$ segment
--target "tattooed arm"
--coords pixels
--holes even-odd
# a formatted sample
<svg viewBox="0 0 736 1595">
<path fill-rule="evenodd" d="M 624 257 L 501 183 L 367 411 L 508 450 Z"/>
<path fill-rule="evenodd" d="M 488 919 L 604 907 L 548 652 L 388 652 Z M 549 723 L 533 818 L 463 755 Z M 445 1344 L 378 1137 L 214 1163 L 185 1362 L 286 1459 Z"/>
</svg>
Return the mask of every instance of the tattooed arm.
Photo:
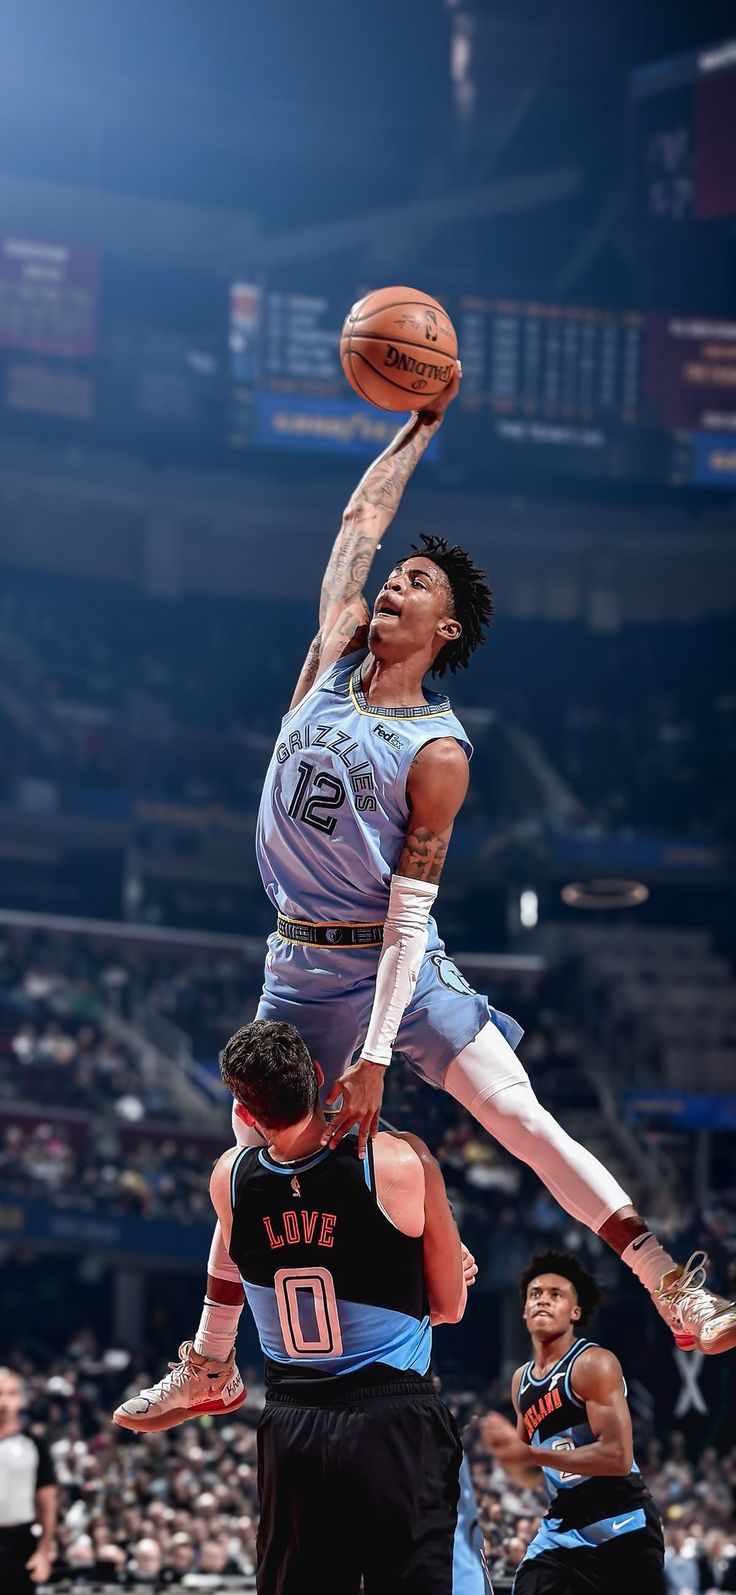
<svg viewBox="0 0 736 1595">
<path fill-rule="evenodd" d="M 363 476 L 347 504 L 322 582 L 319 615 L 321 642 L 319 669 L 324 669 L 347 651 L 346 642 L 350 640 L 354 649 L 366 639 L 356 640 L 356 633 L 368 626 L 369 611 L 363 594 L 377 548 L 396 514 L 406 485 L 431 440 L 441 425 L 446 409 L 459 391 L 460 377 L 457 373 L 432 408 L 415 413 Z"/>
<path fill-rule="evenodd" d="M 317 633 L 309 648 L 289 706 L 290 710 L 296 707 L 311 689 L 319 674 L 338 658 L 364 646 L 367 639 L 369 620 L 367 606 L 363 600 L 364 615 L 361 619 L 348 608 L 331 634 L 330 642 L 331 650 L 328 657 L 323 660 L 323 640 L 321 631 Z"/>
<path fill-rule="evenodd" d="M 396 870 L 397 875 L 434 884 L 439 882 L 455 820 L 466 795 L 469 781 L 468 760 L 460 745 L 452 738 L 442 738 L 425 745 L 412 763 L 407 783 L 407 795 L 411 810 L 405 841 Z"/>
</svg>

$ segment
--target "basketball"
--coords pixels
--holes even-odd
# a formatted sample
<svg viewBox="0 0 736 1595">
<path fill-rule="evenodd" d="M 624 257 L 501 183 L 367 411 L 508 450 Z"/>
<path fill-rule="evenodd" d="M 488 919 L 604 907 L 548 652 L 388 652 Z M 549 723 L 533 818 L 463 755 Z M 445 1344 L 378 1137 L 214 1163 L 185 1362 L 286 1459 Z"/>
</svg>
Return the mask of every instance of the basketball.
<svg viewBox="0 0 736 1595">
<path fill-rule="evenodd" d="M 457 337 L 450 318 L 437 300 L 419 291 L 406 287 L 389 287 L 373 291 L 353 306 L 346 319 L 341 333 L 340 356 L 344 372 L 350 384 L 360 397 L 385 410 L 404 411 L 423 407 L 444 390 L 454 373 L 457 350 Z"/>
</svg>

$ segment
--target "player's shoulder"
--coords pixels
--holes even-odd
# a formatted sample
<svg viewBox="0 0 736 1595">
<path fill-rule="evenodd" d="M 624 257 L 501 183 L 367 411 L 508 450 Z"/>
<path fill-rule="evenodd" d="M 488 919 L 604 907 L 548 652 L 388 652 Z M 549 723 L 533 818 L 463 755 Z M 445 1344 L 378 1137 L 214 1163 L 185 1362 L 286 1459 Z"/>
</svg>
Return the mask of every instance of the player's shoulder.
<svg viewBox="0 0 736 1595">
<path fill-rule="evenodd" d="M 445 787 L 449 785 L 468 785 L 468 753 L 454 735 L 443 735 L 424 742 L 413 759 L 409 774 L 409 783 L 415 789 Z"/>
<path fill-rule="evenodd" d="M 421 1171 L 423 1166 L 433 1160 L 432 1155 L 422 1139 L 411 1132 L 397 1131 L 380 1131 L 373 1140 L 373 1155 L 376 1166 L 380 1166 L 398 1175 L 403 1174 L 408 1177 L 417 1177 Z"/>
<path fill-rule="evenodd" d="M 526 1363 L 517 1367 L 512 1375 L 511 1386 L 511 1395 L 513 1403 L 516 1406 L 520 1387 L 523 1375 L 527 1365 Z"/>
<path fill-rule="evenodd" d="M 216 1192 L 222 1188 L 229 1188 L 229 1184 L 232 1177 L 234 1167 L 242 1152 L 246 1149 L 237 1144 L 227 1149 L 214 1163 L 210 1180 L 210 1189 L 212 1196 L 216 1201 Z"/>
<path fill-rule="evenodd" d="M 619 1360 L 613 1352 L 595 1343 L 591 1343 L 583 1348 L 575 1358 L 570 1374 L 570 1383 L 574 1394 L 581 1400 L 594 1399 L 618 1388 L 623 1384 L 623 1371 Z"/>
</svg>

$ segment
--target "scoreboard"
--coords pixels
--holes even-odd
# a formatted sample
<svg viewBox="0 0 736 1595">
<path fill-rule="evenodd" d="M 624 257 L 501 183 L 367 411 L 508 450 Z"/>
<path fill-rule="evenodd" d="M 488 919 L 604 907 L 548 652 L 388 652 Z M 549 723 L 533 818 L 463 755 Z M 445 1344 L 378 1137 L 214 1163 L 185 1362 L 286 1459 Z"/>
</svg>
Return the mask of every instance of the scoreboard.
<svg viewBox="0 0 736 1595">
<path fill-rule="evenodd" d="M 440 292 L 457 329 L 464 378 L 457 408 L 465 422 L 440 435 L 449 459 L 470 474 L 494 474 L 497 478 L 538 471 L 605 479 L 692 482 L 731 487 L 736 481 L 736 322 L 467 295 L 456 301 Z M 264 446 L 328 452 L 375 453 L 395 434 L 398 418 L 359 401 L 348 387 L 339 364 L 339 334 L 346 311 L 369 285 L 329 294 L 237 282 L 230 292 L 231 443 L 237 446 Z"/>
<path fill-rule="evenodd" d="M 466 298 L 459 303 L 458 334 L 463 366 L 463 397 L 467 404 L 486 405 L 494 416 L 514 415 L 551 421 L 608 423 L 612 420 L 632 425 L 639 413 L 644 319 L 636 314 L 618 315 L 601 310 L 501 300 Z"/>
<path fill-rule="evenodd" d="M 94 250 L 18 237 L 0 236 L 0 346 L 60 356 L 84 357 L 93 354 L 95 348 L 97 297 L 97 260 Z"/>
</svg>

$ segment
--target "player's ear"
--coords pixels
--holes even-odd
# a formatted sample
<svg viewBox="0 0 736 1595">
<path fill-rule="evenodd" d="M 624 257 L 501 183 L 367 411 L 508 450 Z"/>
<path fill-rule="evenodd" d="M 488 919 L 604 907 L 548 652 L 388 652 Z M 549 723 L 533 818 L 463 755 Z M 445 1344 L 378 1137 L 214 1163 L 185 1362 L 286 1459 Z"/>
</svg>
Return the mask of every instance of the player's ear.
<svg viewBox="0 0 736 1595">
<path fill-rule="evenodd" d="M 572 1307 L 571 1313 L 571 1318 L 574 1323 L 580 1320 L 581 1314 L 581 1307 L 577 1304 Z"/>
<path fill-rule="evenodd" d="M 313 1067 L 318 1086 L 320 1089 L 324 1085 L 325 1079 L 324 1073 L 319 1063 L 315 1060 L 313 1060 Z"/>
<path fill-rule="evenodd" d="M 450 617 L 446 617 L 439 622 L 437 628 L 437 632 L 442 638 L 444 644 L 456 641 L 462 633 L 462 626 L 460 622 Z"/>
<path fill-rule="evenodd" d="M 248 1126 L 255 1127 L 255 1120 L 252 1115 L 242 1103 L 236 1102 L 234 1110 L 235 1116 Z"/>
</svg>

